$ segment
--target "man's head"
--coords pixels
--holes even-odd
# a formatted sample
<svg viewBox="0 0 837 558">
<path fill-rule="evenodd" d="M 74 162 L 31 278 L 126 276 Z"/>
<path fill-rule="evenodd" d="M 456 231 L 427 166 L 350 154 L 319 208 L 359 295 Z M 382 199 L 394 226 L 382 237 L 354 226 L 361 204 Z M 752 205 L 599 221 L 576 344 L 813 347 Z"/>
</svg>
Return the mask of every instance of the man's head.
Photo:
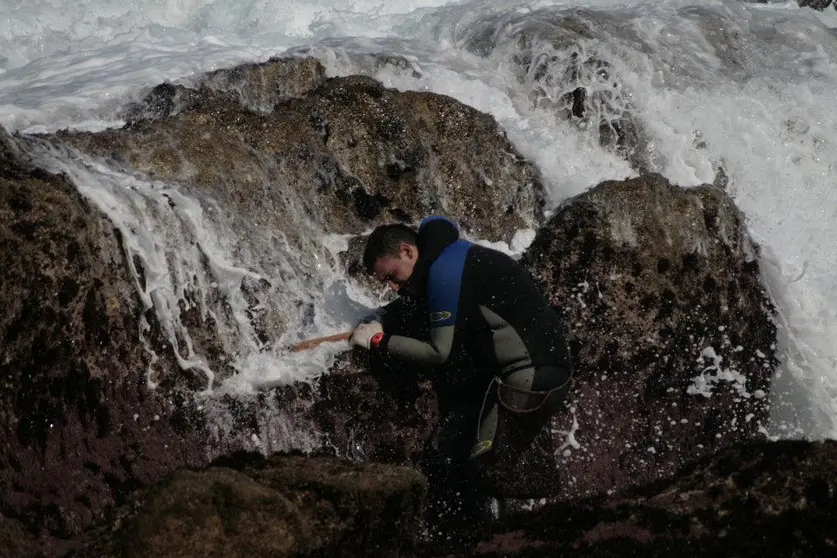
<svg viewBox="0 0 837 558">
<path fill-rule="evenodd" d="M 412 275 L 418 257 L 417 234 L 411 227 L 403 224 L 389 224 L 379 226 L 373 231 L 367 241 L 363 257 L 363 263 L 368 273 L 373 274 L 380 280 L 386 282 L 396 291 L 406 286 Z"/>
</svg>

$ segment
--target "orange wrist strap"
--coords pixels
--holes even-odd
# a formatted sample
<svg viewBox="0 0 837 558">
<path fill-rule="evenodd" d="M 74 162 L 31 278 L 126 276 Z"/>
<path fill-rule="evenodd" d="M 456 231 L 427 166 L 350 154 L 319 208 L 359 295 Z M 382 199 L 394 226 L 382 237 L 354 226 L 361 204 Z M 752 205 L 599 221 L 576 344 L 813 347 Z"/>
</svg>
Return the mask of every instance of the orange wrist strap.
<svg viewBox="0 0 837 558">
<path fill-rule="evenodd" d="M 377 348 L 378 346 L 381 342 L 383 340 L 384 334 L 383 332 L 377 332 L 370 340 L 370 346 L 373 347 Z"/>
</svg>

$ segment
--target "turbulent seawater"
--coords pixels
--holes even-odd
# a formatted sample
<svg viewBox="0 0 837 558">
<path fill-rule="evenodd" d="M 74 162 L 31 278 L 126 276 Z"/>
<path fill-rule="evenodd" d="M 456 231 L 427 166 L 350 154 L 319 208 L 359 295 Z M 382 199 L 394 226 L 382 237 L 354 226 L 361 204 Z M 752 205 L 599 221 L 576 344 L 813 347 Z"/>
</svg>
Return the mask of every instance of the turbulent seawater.
<svg viewBox="0 0 837 558">
<path fill-rule="evenodd" d="M 790 3 L 753 4 L 732 0 L 525 2 L 514 1 L 362 0 L 89 0 L 0 1 L 0 124 L 23 135 L 67 128 L 97 130 L 120 125 L 121 109 L 162 81 L 189 84 L 206 71 L 278 56 L 315 56 L 332 76 L 365 73 L 396 89 L 441 92 L 494 116 L 521 152 L 537 164 L 545 176 L 550 208 L 604 180 L 636 176 L 638 165 L 660 173 L 682 186 L 721 181 L 747 215 L 750 232 L 763 248 L 763 277 L 778 308 L 780 368 L 772 392 L 791 399 L 807 419 L 793 424 L 775 415 L 771 434 L 780 437 L 837 437 L 837 252 L 833 248 L 837 227 L 837 11 L 819 13 Z M 230 380 L 212 383 L 212 393 L 247 393 L 263 385 L 310 379 L 324 372 L 339 347 L 331 345 L 302 355 L 288 355 L 279 348 L 291 341 L 347 329 L 363 312 L 379 303 L 382 293 L 367 293 L 341 276 L 333 256 L 347 241 L 294 213 L 293 203 L 284 208 L 298 234 L 292 239 L 249 216 L 230 214 L 214 200 L 122 174 L 92 162 L 80 164 L 61 153 L 43 151 L 41 165 L 66 172 L 123 232 L 130 249 L 146 263 L 147 284 L 142 295 L 174 338 L 189 339 L 176 314 L 184 283 L 194 276 L 201 293 L 224 289 L 233 306 L 230 318 L 219 323 L 230 365 L 240 372 Z M 621 118 L 639 132 L 638 148 L 630 154 L 602 139 L 600 127 L 560 117 L 566 94 L 584 87 L 592 111 L 604 119 Z M 287 325 L 266 342 L 251 331 L 242 286 L 264 279 L 276 285 L 267 303 L 281 313 Z M 413 68 L 375 65 L 374 54 L 403 56 Z M 201 355 L 183 350 L 181 365 L 201 368 Z M 532 236 L 523 231 L 519 243 L 499 247 L 518 253 Z M 167 201 L 176 196 L 176 211 Z"/>
</svg>

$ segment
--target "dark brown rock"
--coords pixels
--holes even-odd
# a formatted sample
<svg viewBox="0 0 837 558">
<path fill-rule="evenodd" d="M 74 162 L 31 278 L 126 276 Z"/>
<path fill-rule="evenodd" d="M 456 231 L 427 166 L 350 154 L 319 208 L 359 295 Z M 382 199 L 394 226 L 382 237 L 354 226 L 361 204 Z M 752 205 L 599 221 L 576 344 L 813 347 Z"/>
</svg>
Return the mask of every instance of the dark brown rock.
<svg viewBox="0 0 837 558">
<path fill-rule="evenodd" d="M 166 118 L 185 111 L 199 110 L 200 107 L 217 103 L 239 104 L 257 111 L 270 112 L 276 103 L 294 97 L 302 97 L 325 81 L 325 68 L 313 58 L 273 58 L 265 62 L 246 64 L 217 70 L 202 76 L 193 87 L 165 83 L 155 86 L 140 102 L 129 105 L 123 112 L 130 126 L 141 120 Z"/>
<path fill-rule="evenodd" d="M 40 550 L 38 542 L 32 534 L 27 530 L 23 526 L 19 521 L 0 514 L 0 557 L 5 558 L 29 557 L 31 558 L 43 556 Z"/>
<path fill-rule="evenodd" d="M 126 271 L 120 239 L 110 223 L 84 199 L 66 179 L 30 166 L 20 155 L 13 139 L 3 133 L 0 137 L 0 291 L 0 338 L 3 348 L 0 378 L 0 513 L 19 519 L 29 529 L 69 539 L 101 519 L 108 508 L 125 501 L 136 487 L 153 484 L 177 466 L 199 463 L 202 457 L 191 430 L 176 420 L 174 405 L 161 394 L 146 390 L 146 372 L 151 358 L 137 341 L 137 326 L 142 309 L 133 284 Z"/>
<path fill-rule="evenodd" d="M 302 550 L 306 551 L 311 528 L 304 523 L 299 509 L 281 493 L 231 469 L 215 467 L 200 472 L 180 471 L 156 488 L 137 516 L 120 536 L 115 554 L 127 558 L 213 556 L 247 557 L 252 556 L 292 556 Z"/>
<path fill-rule="evenodd" d="M 431 213 L 444 213 L 457 219 L 467 231 L 482 239 L 509 241 L 517 229 L 536 226 L 542 221 L 543 189 L 539 171 L 516 151 L 494 119 L 447 96 L 428 93 L 398 92 L 369 77 L 351 76 L 343 78 L 313 79 L 294 87 L 293 96 L 275 96 L 280 100 L 269 114 L 245 109 L 234 95 L 162 84 L 148 104 L 155 119 L 134 121 L 123 130 L 62 133 L 57 138 L 86 152 L 162 180 L 173 181 L 211 193 L 214 200 L 237 213 L 263 216 L 264 223 L 291 234 L 294 229 L 283 210 L 265 214 L 265 207 L 283 208 L 292 197 L 296 213 L 302 210 L 324 230 L 333 233 L 359 233 L 377 223 L 388 221 L 417 221 Z M 322 75 L 320 63 L 301 60 L 278 60 L 260 65 L 251 65 L 207 78 L 212 84 L 222 80 L 225 88 L 233 89 L 237 79 L 256 88 L 249 94 L 259 97 L 275 95 L 276 79 L 294 71 Z"/>
<path fill-rule="evenodd" d="M 81 556 L 138 558 L 154 556 L 217 556 L 244 557 L 339 556 L 343 557 L 368 556 L 396 557 L 412 555 L 426 487 L 423 477 L 413 470 L 379 464 L 353 464 L 328 457 L 276 456 L 266 459 L 258 455 L 237 454 L 226 458 L 206 470 L 177 472 L 150 492 L 141 506 L 108 541 L 99 540 L 82 551 Z"/>
<path fill-rule="evenodd" d="M 302 414 L 318 426 L 338 455 L 359 459 L 398 464 L 418 464 L 438 420 L 438 410 L 436 396 L 429 381 L 421 379 L 407 367 L 400 367 L 396 364 L 386 367 L 376 364 L 370 364 L 367 356 L 356 351 L 341 358 L 319 382 L 316 396 L 311 407 Z"/>
<path fill-rule="evenodd" d="M 245 64 L 226 69 L 221 69 L 211 72 L 200 79 L 200 85 L 217 91 L 230 92 L 236 95 L 239 103 L 252 109 L 268 111 L 272 110 L 274 105 L 287 99 L 304 97 L 321 85 L 326 80 L 325 69 L 319 61 L 313 58 L 272 58 L 266 62 Z"/>
<path fill-rule="evenodd" d="M 493 557 L 540 556 L 650 557 L 779 556 L 815 558 L 833 556 L 837 548 L 834 507 L 837 501 L 837 444 L 833 441 L 819 442 L 783 441 L 751 443 L 733 446 L 686 468 L 675 477 L 615 498 L 597 498 L 546 507 L 534 513 L 512 517 L 475 535 L 475 540 L 455 548 L 427 549 L 426 556 L 460 555 Z"/>
<path fill-rule="evenodd" d="M 259 482 L 284 493 L 296 504 L 310 523 L 314 541 L 312 546 L 325 556 L 372 556 L 391 557 L 411 555 L 418 533 L 419 522 L 426 492 L 426 481 L 421 474 L 410 468 L 372 463 L 352 464 L 332 458 L 311 459 L 300 456 L 280 457 L 257 461 L 241 470 Z"/>
<path fill-rule="evenodd" d="M 722 190 L 709 186 L 686 189 L 675 186 L 656 174 L 631 180 L 605 182 L 568 202 L 539 232 L 523 260 L 566 320 L 576 371 L 575 384 L 555 424 L 562 498 L 571 498 L 590 493 L 618 490 L 673 474 L 683 463 L 735 443 L 757 437 L 767 418 L 769 385 L 776 364 L 773 308 L 759 279 L 758 248 L 747 235 L 742 215 Z M 578 421 L 572 441 L 558 431 L 571 432 Z"/>
</svg>

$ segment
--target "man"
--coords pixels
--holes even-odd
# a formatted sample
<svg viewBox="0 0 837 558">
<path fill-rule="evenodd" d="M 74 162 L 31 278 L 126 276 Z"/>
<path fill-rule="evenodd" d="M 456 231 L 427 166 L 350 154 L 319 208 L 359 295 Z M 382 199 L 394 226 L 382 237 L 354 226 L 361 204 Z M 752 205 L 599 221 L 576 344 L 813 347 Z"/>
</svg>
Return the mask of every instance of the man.
<svg viewBox="0 0 837 558">
<path fill-rule="evenodd" d="M 421 222 L 418 233 L 404 224 L 381 225 L 369 236 L 363 258 L 365 269 L 400 293 L 417 297 L 426 308 L 429 341 L 386 333 L 378 321 L 359 324 L 349 341 L 354 345 L 431 367 L 443 365 L 462 353 L 469 357 L 469 367 L 446 370 L 448 376 L 436 378 L 443 414 L 442 437 L 449 440 L 447 453 L 459 454 L 459 459 L 476 463 L 494 452 L 498 427 L 505 415 L 540 430 L 566 392 L 573 371 L 560 320 L 526 270 L 506 254 L 462 240 L 455 225 L 445 217 L 429 217 Z"/>
</svg>

